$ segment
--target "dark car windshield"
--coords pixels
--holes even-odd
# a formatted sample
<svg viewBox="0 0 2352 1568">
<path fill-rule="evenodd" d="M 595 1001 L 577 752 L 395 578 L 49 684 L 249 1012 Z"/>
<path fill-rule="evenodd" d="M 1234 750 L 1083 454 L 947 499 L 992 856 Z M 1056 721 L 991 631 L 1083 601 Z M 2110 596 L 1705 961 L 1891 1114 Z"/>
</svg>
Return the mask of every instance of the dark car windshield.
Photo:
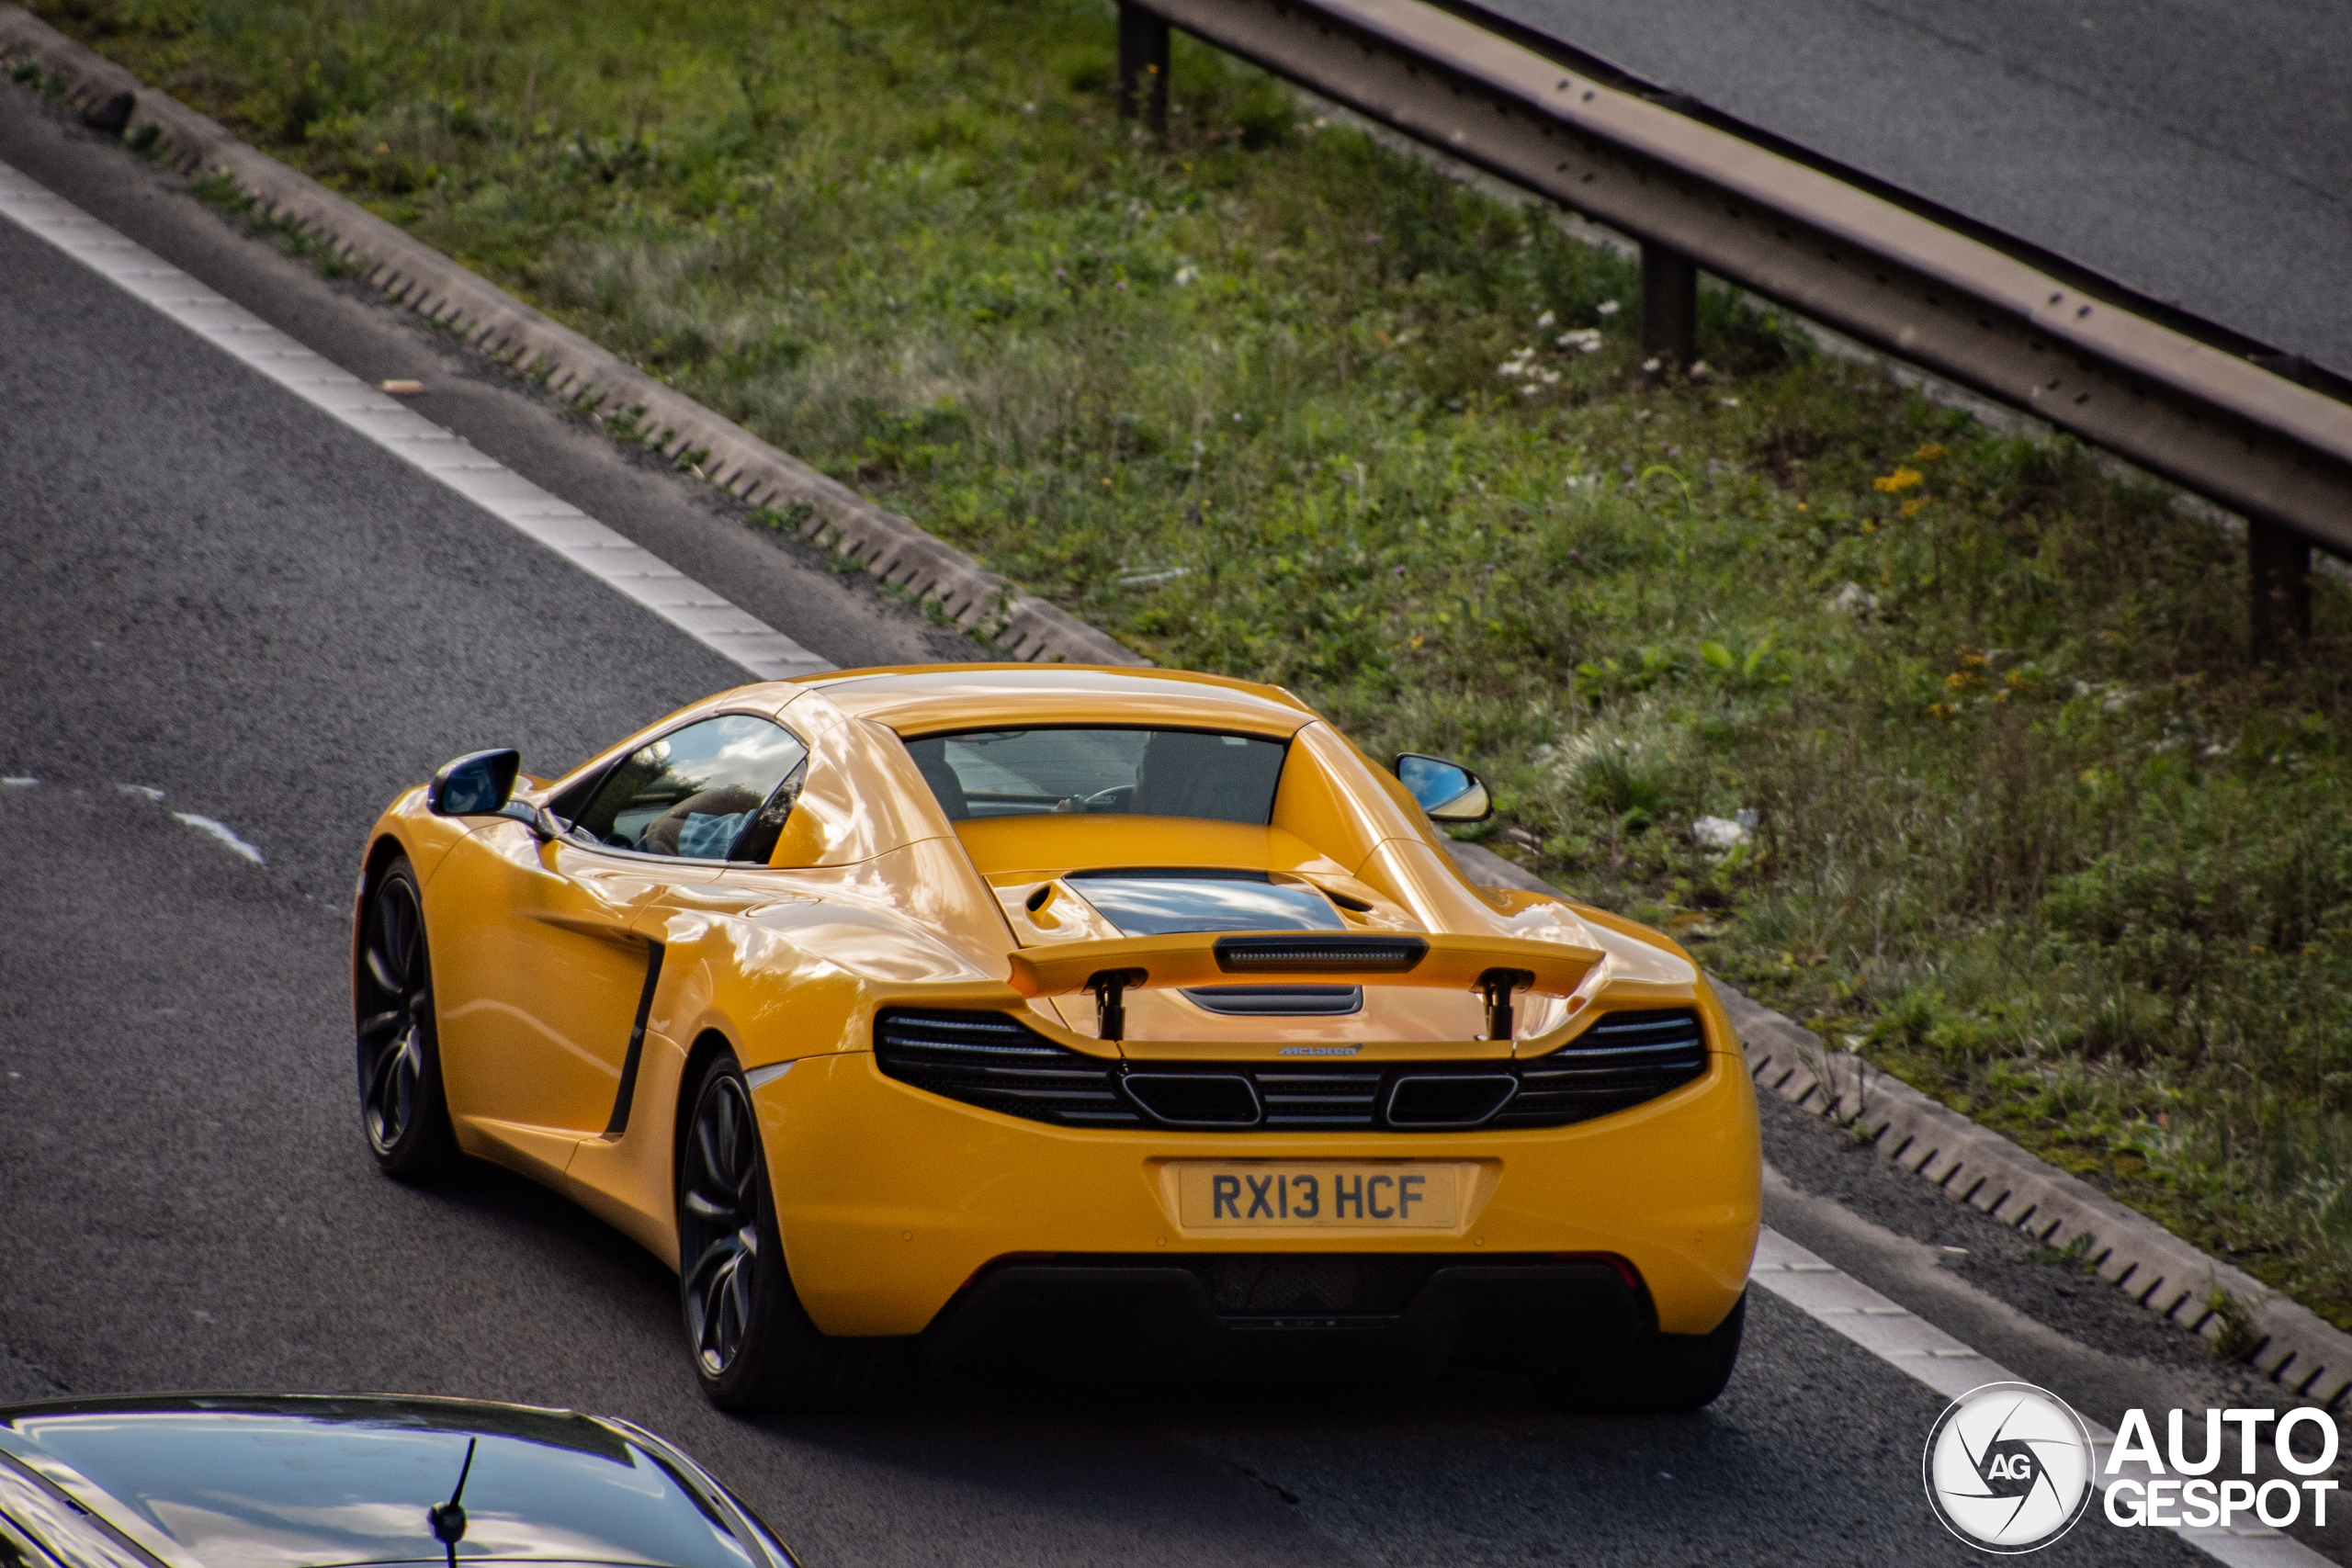
<svg viewBox="0 0 2352 1568">
<path fill-rule="evenodd" d="M 103 1490 L 129 1517 L 116 1521 L 135 1537 L 152 1530 L 209 1568 L 327 1568 L 339 1564 L 446 1563 L 447 1552 L 433 1533 L 428 1508 L 451 1495 L 474 1433 L 390 1420 L 324 1420 L 243 1410 L 19 1415 L 14 1429 Z M 553 1417 L 545 1435 L 482 1431 L 462 1498 L 468 1522 L 457 1560 L 656 1565 L 660 1568 L 766 1568 L 666 1463 L 615 1433 L 580 1418 Z"/>
<path fill-rule="evenodd" d="M 923 737 L 908 742 L 909 750 L 951 820 L 1049 813 L 1086 813 L 1182 817 L 1261 825 L 1268 824 L 1286 748 L 1283 742 L 1254 736 L 1163 728 L 1104 727 L 974 731 Z"/>
</svg>

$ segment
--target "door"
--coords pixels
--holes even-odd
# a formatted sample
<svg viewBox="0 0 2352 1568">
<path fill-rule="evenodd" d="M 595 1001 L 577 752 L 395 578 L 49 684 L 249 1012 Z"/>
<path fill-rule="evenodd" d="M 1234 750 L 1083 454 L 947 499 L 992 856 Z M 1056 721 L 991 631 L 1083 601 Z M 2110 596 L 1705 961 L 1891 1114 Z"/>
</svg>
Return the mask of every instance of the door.
<svg viewBox="0 0 2352 1568">
<path fill-rule="evenodd" d="M 591 1137 L 614 1125 L 662 956 L 654 934 L 682 891 L 715 882 L 731 862 L 765 862 L 797 785 L 806 748 L 769 719 L 734 714 L 695 722 L 639 749 L 608 773 L 560 839 L 541 841 L 525 824 L 502 822 L 485 829 L 443 868 L 428 900 L 477 898 L 503 917 L 475 922 L 459 953 L 436 952 L 444 1066 L 455 1116 Z"/>
</svg>

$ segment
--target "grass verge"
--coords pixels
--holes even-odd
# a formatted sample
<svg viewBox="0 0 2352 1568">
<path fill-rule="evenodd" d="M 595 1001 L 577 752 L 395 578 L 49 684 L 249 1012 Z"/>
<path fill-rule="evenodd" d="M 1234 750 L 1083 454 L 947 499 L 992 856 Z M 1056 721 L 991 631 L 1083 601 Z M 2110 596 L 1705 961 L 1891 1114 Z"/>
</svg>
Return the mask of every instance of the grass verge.
<svg viewBox="0 0 2352 1568">
<path fill-rule="evenodd" d="M 1096 4 L 845 0 L 793 12 L 711 1 L 36 0 L 43 17 L 639 364 L 1161 660 L 1286 682 L 1372 746 L 1461 753 L 1498 784 L 1497 846 L 1597 902 L 1666 926 L 1718 971 L 2352 1326 L 2352 741 L 2345 593 L 2323 581 L 2312 657 L 2281 670 L 2243 657 L 2242 546 L 2100 471 L 2072 442 L 2005 438 L 1841 362 L 1718 292 L 1702 300 L 1703 374 L 1645 378 L 1631 337 L 1633 271 L 1520 210 L 1309 118 L 1278 85 L 1180 39 L 1171 144 L 1153 149 L 1112 114 L 1112 23 Z"/>
</svg>

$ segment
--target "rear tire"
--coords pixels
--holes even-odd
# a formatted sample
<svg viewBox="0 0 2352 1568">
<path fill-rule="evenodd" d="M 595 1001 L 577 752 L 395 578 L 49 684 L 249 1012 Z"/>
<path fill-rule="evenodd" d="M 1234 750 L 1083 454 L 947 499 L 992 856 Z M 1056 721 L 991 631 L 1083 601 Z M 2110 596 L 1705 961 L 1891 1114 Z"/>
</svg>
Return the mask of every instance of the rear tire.
<svg viewBox="0 0 2352 1568">
<path fill-rule="evenodd" d="M 446 1101 L 438 1054 L 429 958 L 418 886 L 409 862 L 402 855 L 387 863 L 368 894 L 355 976 L 356 1044 L 363 1126 L 371 1152 L 385 1173 L 403 1181 L 424 1181 L 447 1175 L 458 1164 L 458 1152 Z"/>
<path fill-rule="evenodd" d="M 1546 1392 L 1559 1408 L 1586 1413 L 1687 1414 L 1704 1407 L 1721 1394 L 1737 1361 L 1743 1332 L 1747 1296 L 1744 1292 L 1722 1323 L 1709 1334 L 1690 1336 L 1654 1333 L 1620 1354 L 1604 1360 L 1567 1368 L 1551 1379 Z"/>
<path fill-rule="evenodd" d="M 712 1058 L 698 1077 L 680 1163 L 678 1195 L 682 1303 L 691 1355 L 706 1395 L 718 1408 L 738 1413 L 834 1411 L 871 1407 L 899 1388 L 910 1363 L 908 1342 L 895 1337 L 828 1337 L 808 1318 L 790 1280 L 757 1124 L 741 1072 L 730 1055 Z"/>
</svg>

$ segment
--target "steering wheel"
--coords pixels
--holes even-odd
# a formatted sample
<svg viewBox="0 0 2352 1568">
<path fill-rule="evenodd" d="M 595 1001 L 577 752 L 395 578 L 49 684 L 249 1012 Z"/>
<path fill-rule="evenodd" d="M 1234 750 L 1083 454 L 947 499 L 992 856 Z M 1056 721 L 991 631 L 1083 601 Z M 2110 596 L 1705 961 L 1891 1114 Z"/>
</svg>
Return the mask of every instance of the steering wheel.
<svg viewBox="0 0 2352 1568">
<path fill-rule="evenodd" d="M 1122 784 L 1104 789 L 1084 798 L 1081 807 L 1082 810 L 1091 814 L 1127 812 L 1136 791 L 1135 784 Z"/>
</svg>

